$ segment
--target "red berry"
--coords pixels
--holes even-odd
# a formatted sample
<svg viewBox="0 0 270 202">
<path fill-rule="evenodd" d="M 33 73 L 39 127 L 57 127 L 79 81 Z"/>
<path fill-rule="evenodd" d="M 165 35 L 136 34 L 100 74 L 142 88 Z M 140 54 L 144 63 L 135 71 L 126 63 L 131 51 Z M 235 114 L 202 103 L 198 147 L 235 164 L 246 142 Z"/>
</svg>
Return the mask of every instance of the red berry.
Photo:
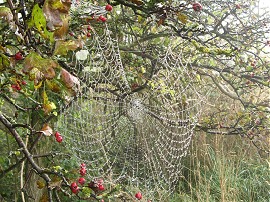
<svg viewBox="0 0 270 202">
<path fill-rule="evenodd" d="M 18 83 L 16 86 L 16 90 L 20 91 L 21 89 L 21 87 Z"/>
<path fill-rule="evenodd" d="M 74 32 L 69 32 L 70 37 L 71 36 L 74 36 Z"/>
<path fill-rule="evenodd" d="M 56 141 L 60 143 L 63 141 L 63 138 L 60 134 L 57 138 L 56 136 Z"/>
<path fill-rule="evenodd" d="M 87 167 L 86 166 L 86 164 L 85 163 L 81 163 L 80 167 L 83 168 Z"/>
<path fill-rule="evenodd" d="M 81 178 L 78 179 L 78 183 L 82 185 L 84 184 L 86 180 L 85 179 L 81 177 Z"/>
<path fill-rule="evenodd" d="M 17 90 L 17 84 L 11 84 L 11 88 L 14 90 Z"/>
<path fill-rule="evenodd" d="M 22 85 L 26 85 L 27 83 L 24 79 L 21 83 Z"/>
<path fill-rule="evenodd" d="M 55 131 L 55 136 L 56 138 L 62 135 L 57 131 L 56 133 Z"/>
<path fill-rule="evenodd" d="M 143 199 L 142 198 L 142 196 L 141 192 L 137 192 L 135 195 L 135 197 L 139 200 Z"/>
<path fill-rule="evenodd" d="M 82 176 L 86 175 L 87 169 L 86 171 L 86 167 L 85 169 L 84 167 L 80 169 L 80 173 Z"/>
<path fill-rule="evenodd" d="M 23 57 L 21 52 L 17 52 L 15 55 L 15 60 L 23 60 Z"/>
<path fill-rule="evenodd" d="M 89 31 L 91 30 L 91 26 L 89 25 L 87 28 L 88 32 Z"/>
<path fill-rule="evenodd" d="M 109 4 L 107 6 L 106 4 L 105 10 L 110 11 L 108 12 L 112 11 L 113 7 Z"/>
<path fill-rule="evenodd" d="M 78 189 L 78 186 L 76 182 L 72 182 L 74 183 L 71 183 L 70 188 L 73 189 L 71 190 Z"/>
<path fill-rule="evenodd" d="M 101 22 L 106 22 L 107 18 L 102 15 L 100 17 L 99 15 L 99 20 L 103 21 Z"/>
<path fill-rule="evenodd" d="M 87 37 L 91 37 L 91 33 L 88 32 L 87 35 Z"/>
<path fill-rule="evenodd" d="M 201 11 L 202 9 L 202 5 L 199 3 L 193 3 L 192 6 L 193 10 L 196 11 Z"/>
<path fill-rule="evenodd" d="M 106 190 L 105 189 L 104 185 L 100 184 L 98 186 L 98 190 L 102 191 Z"/>
<path fill-rule="evenodd" d="M 79 191 L 78 187 L 77 189 L 71 189 L 71 191 L 75 194 L 77 194 Z"/>
</svg>

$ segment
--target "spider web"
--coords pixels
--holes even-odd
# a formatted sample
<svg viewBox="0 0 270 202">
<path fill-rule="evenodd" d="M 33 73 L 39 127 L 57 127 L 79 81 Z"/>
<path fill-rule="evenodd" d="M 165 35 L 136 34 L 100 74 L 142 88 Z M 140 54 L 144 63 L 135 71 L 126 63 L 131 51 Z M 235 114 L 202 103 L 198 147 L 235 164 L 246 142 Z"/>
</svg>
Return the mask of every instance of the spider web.
<svg viewBox="0 0 270 202">
<path fill-rule="evenodd" d="M 75 65 L 74 70 L 82 70 L 79 76 L 81 85 L 77 90 L 77 95 L 70 101 L 68 109 L 59 117 L 57 128 L 64 138 L 66 147 L 70 150 L 79 163 L 84 162 L 88 165 L 88 174 L 90 178 L 103 178 L 110 184 L 122 183 L 141 190 L 148 190 L 143 195 L 148 198 L 154 198 L 155 194 L 159 193 L 159 198 L 174 190 L 181 175 L 181 160 L 186 156 L 197 121 L 200 114 L 202 98 L 196 87 L 196 75 L 191 63 L 191 57 L 182 48 L 175 53 L 175 45 L 171 45 L 177 40 L 173 36 L 169 37 L 172 43 L 154 59 L 143 57 L 143 68 L 131 68 L 127 62 L 123 62 L 123 52 L 119 50 L 118 40 L 113 35 L 105 23 L 102 31 L 92 28 L 92 37 L 86 44 L 84 52 L 87 56 L 83 59 L 79 57 L 80 52 L 74 53 L 73 61 Z M 135 82 L 133 75 L 140 76 L 140 80 Z"/>
</svg>

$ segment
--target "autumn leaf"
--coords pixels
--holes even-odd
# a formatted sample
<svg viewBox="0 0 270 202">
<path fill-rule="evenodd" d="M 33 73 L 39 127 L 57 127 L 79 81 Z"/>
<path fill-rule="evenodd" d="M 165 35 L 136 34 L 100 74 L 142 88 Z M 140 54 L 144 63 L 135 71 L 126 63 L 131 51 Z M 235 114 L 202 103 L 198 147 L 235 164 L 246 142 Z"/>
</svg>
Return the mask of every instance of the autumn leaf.
<svg viewBox="0 0 270 202">
<path fill-rule="evenodd" d="M 66 86 L 67 88 L 71 88 L 76 85 L 79 85 L 80 84 L 78 78 L 72 75 L 67 71 L 64 69 L 62 69 L 61 72 L 61 76 L 62 80 Z"/>
<path fill-rule="evenodd" d="M 25 59 L 24 61 L 24 65 L 23 72 L 30 75 L 30 80 L 34 80 L 37 81 L 36 84 L 40 81 L 44 79 L 53 79 L 55 76 L 55 68 L 58 67 L 58 63 L 51 59 L 43 58 L 40 55 L 35 52 L 31 52 Z"/>
<path fill-rule="evenodd" d="M 68 31 L 69 17 L 69 12 L 71 5 L 71 1 L 69 0 L 64 1 L 58 0 L 46 0 L 43 7 L 43 11 L 47 21 L 47 26 L 50 31 L 54 31 L 54 36 L 55 40 L 61 39 L 65 39 L 65 37 Z"/>
<path fill-rule="evenodd" d="M 53 130 L 52 129 L 48 124 L 44 124 L 40 132 L 46 136 L 51 136 L 53 134 Z"/>
<path fill-rule="evenodd" d="M 71 3 L 71 0 L 48 0 L 48 2 L 52 8 L 53 9 L 55 9 L 62 13 L 66 13 L 66 15 L 69 11 L 71 6 L 72 1 Z"/>
<path fill-rule="evenodd" d="M 62 40 L 58 40 L 55 45 L 55 48 L 54 55 L 67 55 L 68 51 L 71 50 L 73 51 L 77 49 L 77 48 L 81 48 L 83 44 L 82 43 L 80 40 L 72 40 L 66 41 Z"/>
<path fill-rule="evenodd" d="M 62 19 L 63 21 L 63 25 L 59 28 L 54 31 L 54 36 L 55 40 L 64 39 L 68 32 L 69 24 L 68 17 L 66 16 Z"/>
</svg>

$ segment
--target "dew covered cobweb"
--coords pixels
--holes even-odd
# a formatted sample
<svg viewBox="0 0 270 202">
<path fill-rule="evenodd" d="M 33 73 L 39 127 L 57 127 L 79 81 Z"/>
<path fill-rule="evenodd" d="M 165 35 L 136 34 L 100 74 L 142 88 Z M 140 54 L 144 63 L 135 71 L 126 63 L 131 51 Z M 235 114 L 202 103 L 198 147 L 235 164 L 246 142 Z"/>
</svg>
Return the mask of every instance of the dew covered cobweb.
<svg viewBox="0 0 270 202">
<path fill-rule="evenodd" d="M 97 32 L 93 25 L 91 40 L 88 41 L 83 50 L 75 52 L 72 61 L 74 65 L 74 70 L 82 70 L 78 75 L 80 79 L 80 87 L 76 86 L 77 95 L 68 103 L 69 107 L 59 118 L 56 127 L 61 133 L 64 138 L 64 144 L 72 153 L 79 163 L 83 162 L 87 164 L 89 178 L 102 177 L 109 184 L 115 184 L 120 183 L 141 190 L 146 198 L 153 198 L 158 191 L 160 195 L 173 191 L 181 174 L 181 160 L 186 156 L 201 109 L 202 98 L 196 88 L 196 74 L 191 64 L 190 57 L 179 47 L 175 53 L 174 35 L 170 37 L 171 42 L 155 59 L 143 58 L 143 67 L 130 67 L 128 61 L 123 61 L 122 55 L 128 51 L 120 51 L 117 36 L 113 37 L 107 25 L 103 24 L 103 32 Z M 135 82 L 134 77 L 139 75 L 141 79 Z"/>
</svg>

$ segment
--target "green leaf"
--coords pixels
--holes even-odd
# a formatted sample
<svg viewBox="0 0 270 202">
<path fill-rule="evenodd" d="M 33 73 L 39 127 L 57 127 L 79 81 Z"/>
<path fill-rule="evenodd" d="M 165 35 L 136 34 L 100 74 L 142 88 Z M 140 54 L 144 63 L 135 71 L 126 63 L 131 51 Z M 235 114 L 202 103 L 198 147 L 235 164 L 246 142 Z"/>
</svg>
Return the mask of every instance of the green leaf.
<svg viewBox="0 0 270 202">
<path fill-rule="evenodd" d="M 49 40 L 52 44 L 54 41 L 53 32 L 49 32 L 46 27 L 47 27 L 47 24 L 46 19 L 42 10 L 37 3 L 33 8 L 30 21 L 28 23 L 28 27 L 30 28 L 35 27 L 41 35 L 43 38 Z"/>
<path fill-rule="evenodd" d="M 10 62 L 8 57 L 3 54 L 0 53 L 0 71 L 1 71 L 10 66 Z"/>
<path fill-rule="evenodd" d="M 84 197 L 90 197 L 92 192 L 92 189 L 91 189 L 87 187 L 83 187 L 82 190 L 82 194 L 83 192 Z"/>
</svg>

